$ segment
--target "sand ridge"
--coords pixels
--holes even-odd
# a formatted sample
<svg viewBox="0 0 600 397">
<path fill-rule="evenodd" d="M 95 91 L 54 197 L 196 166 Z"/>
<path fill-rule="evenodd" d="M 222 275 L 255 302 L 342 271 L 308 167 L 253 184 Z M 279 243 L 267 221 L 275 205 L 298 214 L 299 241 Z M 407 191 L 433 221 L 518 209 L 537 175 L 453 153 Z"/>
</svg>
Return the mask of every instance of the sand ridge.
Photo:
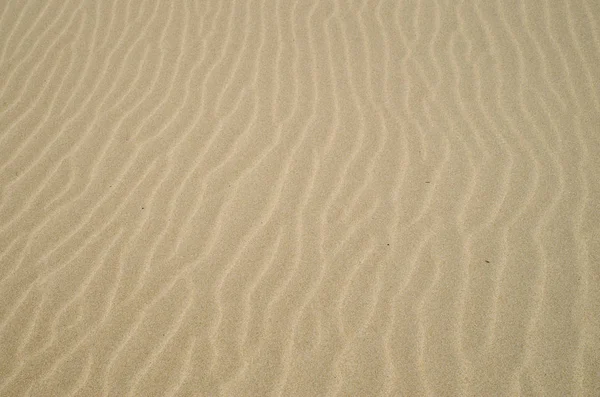
<svg viewBox="0 0 600 397">
<path fill-rule="evenodd" d="M 0 396 L 600 396 L 600 156 L 600 6 L 592 0 L 499 1 L 395 0 L 72 1 L 0 1 Z"/>
</svg>

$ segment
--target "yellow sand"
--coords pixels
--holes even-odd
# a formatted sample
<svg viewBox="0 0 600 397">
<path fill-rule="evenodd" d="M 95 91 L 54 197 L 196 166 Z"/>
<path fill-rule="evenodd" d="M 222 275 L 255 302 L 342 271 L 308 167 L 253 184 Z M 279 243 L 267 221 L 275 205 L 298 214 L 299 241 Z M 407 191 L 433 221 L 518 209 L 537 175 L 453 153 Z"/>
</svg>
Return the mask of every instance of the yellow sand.
<svg viewBox="0 0 600 397">
<path fill-rule="evenodd" d="M 1 0 L 0 5 L 0 396 L 600 396 L 600 2 L 593 0 L 333 0 L 231 0 L 187 1 L 147 0 Z"/>
</svg>

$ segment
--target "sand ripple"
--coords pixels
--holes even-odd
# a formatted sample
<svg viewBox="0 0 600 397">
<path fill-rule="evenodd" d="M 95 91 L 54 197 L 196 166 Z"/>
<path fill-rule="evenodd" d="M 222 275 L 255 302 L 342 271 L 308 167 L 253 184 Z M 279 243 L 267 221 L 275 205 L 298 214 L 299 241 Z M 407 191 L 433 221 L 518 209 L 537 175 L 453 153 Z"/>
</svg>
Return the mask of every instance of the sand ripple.
<svg viewBox="0 0 600 397">
<path fill-rule="evenodd" d="M 600 4 L 591 0 L 500 1 L 394 0 L 73 1 L 0 1 L 0 396 L 438 396 L 600 396 L 600 178 Z"/>
</svg>

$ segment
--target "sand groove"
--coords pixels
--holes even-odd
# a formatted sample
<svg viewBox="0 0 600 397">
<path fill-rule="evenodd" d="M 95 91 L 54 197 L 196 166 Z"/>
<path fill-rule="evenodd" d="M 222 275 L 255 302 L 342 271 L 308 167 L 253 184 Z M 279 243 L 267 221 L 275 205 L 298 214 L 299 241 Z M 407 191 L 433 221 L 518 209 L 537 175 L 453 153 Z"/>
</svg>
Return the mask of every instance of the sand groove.
<svg viewBox="0 0 600 397">
<path fill-rule="evenodd" d="M 0 8 L 0 396 L 399 396 L 600 395 L 600 272 L 600 159 L 600 6 L 589 0 L 500 1 L 388 0 L 225 0 L 170 2 L 164 0 L 3 2 Z"/>
</svg>

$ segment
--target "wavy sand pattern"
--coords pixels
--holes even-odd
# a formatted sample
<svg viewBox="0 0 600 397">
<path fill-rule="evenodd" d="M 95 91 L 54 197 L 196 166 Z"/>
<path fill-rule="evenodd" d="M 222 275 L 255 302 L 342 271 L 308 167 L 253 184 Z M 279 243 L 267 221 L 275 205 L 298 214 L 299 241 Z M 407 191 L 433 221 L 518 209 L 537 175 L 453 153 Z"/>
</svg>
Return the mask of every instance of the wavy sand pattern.
<svg viewBox="0 0 600 397">
<path fill-rule="evenodd" d="M 593 0 L 357 0 L 66 1 L 0 1 L 0 396 L 600 396 L 600 3 Z"/>
</svg>

